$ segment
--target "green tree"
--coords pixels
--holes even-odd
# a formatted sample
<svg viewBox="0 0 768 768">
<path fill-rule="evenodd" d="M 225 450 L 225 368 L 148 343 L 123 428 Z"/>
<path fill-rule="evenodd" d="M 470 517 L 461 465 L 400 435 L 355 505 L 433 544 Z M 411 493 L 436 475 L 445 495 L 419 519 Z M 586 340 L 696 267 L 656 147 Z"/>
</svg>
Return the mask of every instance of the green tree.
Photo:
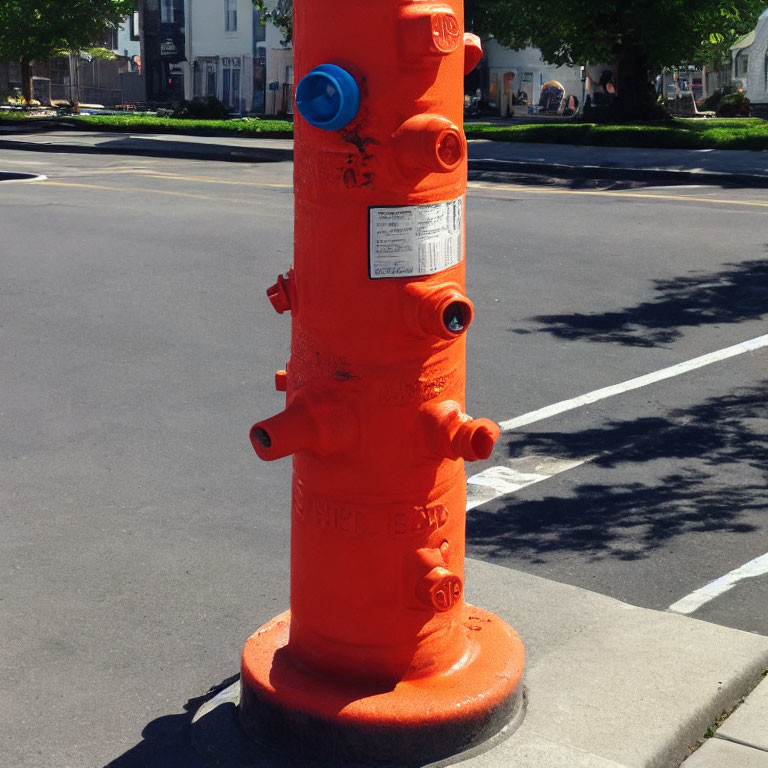
<svg viewBox="0 0 768 768">
<path fill-rule="evenodd" d="M 753 29 L 759 15 L 766 7 L 767 0 L 643 0 L 468 0 L 468 20 L 478 32 L 492 35 L 503 45 L 516 50 L 531 45 L 539 48 L 545 61 L 558 65 L 581 65 L 586 62 L 615 64 L 617 77 L 618 117 L 625 120 L 646 119 L 652 115 L 655 101 L 652 79 L 662 68 L 701 62 L 714 58 L 739 38 Z"/>
<path fill-rule="evenodd" d="M 25 99 L 31 100 L 32 92 L 31 63 L 65 52 L 91 46 L 107 29 L 116 27 L 123 18 L 133 11 L 136 0 L 0 0 L 0 56 L 21 60 L 22 89 Z"/>
<path fill-rule="evenodd" d="M 292 0 L 252 0 L 253 4 L 260 12 L 260 22 L 265 25 L 267 21 L 271 21 L 283 34 L 284 39 L 281 42 L 286 45 L 292 42 L 293 31 Z"/>
</svg>

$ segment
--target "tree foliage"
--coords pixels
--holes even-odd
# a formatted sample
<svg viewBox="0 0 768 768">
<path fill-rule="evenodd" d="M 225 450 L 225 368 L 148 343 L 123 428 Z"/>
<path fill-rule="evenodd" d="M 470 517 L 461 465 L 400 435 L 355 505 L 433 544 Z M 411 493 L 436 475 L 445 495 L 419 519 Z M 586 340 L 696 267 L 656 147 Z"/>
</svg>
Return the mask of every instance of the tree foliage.
<svg viewBox="0 0 768 768">
<path fill-rule="evenodd" d="M 655 75 L 662 68 L 688 63 L 711 63 L 722 55 L 736 39 L 752 30 L 766 5 L 766 0 L 667 0 L 550 0 L 546 2 L 526 0 L 470 0 L 468 16 L 478 32 L 492 35 L 504 46 L 517 50 L 529 45 L 539 48 L 545 61 L 559 65 L 579 65 L 587 62 L 617 64 L 619 80 L 619 94 L 626 105 L 642 110 L 640 102 L 647 106 L 652 97 L 648 92 L 649 74 Z"/>
<path fill-rule="evenodd" d="M 255 7 L 259 10 L 260 14 L 261 23 L 264 24 L 269 21 L 275 25 L 283 34 L 283 39 L 281 42 L 286 45 L 292 42 L 293 32 L 293 17 L 292 0 L 252 0 Z"/>
<path fill-rule="evenodd" d="M 117 26 L 122 19 L 134 10 L 135 0 L 0 0 L 0 57 L 21 60 L 22 76 L 22 89 L 26 99 L 31 100 L 31 79 L 30 62 L 43 59 L 65 52 L 93 46 L 108 28 Z"/>
<path fill-rule="evenodd" d="M 473 19 L 483 32 L 492 34 L 503 45 L 516 50 L 530 44 L 540 49 L 545 60 L 554 64 L 578 65 L 587 62 L 613 62 L 626 46 L 641 47 L 651 68 L 658 69 L 706 59 L 715 45 L 730 44 L 753 29 L 761 12 L 766 8 L 766 0 L 733 0 L 727 5 L 721 0 L 603 0 L 549 0 L 545 3 L 533 3 L 528 0 L 473 0 Z"/>
<path fill-rule="evenodd" d="M 0 56 L 27 60 L 44 59 L 62 51 L 75 50 L 93 45 L 106 29 L 115 26 L 134 9 L 135 0 L 0 0 Z"/>
</svg>

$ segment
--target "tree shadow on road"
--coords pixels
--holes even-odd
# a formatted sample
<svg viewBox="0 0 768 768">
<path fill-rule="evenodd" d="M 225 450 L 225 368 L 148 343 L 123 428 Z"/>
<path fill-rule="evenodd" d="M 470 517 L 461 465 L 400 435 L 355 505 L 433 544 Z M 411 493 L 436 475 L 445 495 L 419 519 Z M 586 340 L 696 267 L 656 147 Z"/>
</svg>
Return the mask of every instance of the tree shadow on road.
<svg viewBox="0 0 768 768">
<path fill-rule="evenodd" d="M 747 518 L 768 508 L 768 379 L 755 386 L 721 397 L 715 397 L 693 407 L 670 412 L 666 418 L 642 418 L 631 422 L 611 421 L 602 427 L 575 432 L 543 432 L 517 433 L 508 450 L 513 458 L 525 453 L 573 460 L 595 455 L 592 466 L 620 470 L 619 480 L 575 486 L 569 494 L 526 500 L 517 496 L 476 508 L 467 519 L 467 543 L 472 555 L 487 557 L 515 557 L 539 564 L 555 553 L 576 552 L 595 560 L 611 557 L 623 560 L 643 559 L 670 540 L 683 534 L 715 532 L 750 533 L 757 529 Z M 638 475 L 630 466 L 644 464 L 653 481 L 627 480 L 627 474 Z M 677 467 L 682 460 L 685 468 L 670 472 L 670 463 Z"/>
<path fill-rule="evenodd" d="M 717 273 L 703 273 L 666 280 L 655 281 L 655 289 L 659 295 L 653 300 L 619 311 L 587 314 L 577 313 L 535 316 L 533 320 L 544 325 L 540 330 L 562 339 L 617 343 L 637 347 L 655 347 L 671 343 L 682 335 L 681 329 L 706 325 L 735 323 L 768 317 L 768 258 L 725 265 L 726 269 Z"/>
</svg>

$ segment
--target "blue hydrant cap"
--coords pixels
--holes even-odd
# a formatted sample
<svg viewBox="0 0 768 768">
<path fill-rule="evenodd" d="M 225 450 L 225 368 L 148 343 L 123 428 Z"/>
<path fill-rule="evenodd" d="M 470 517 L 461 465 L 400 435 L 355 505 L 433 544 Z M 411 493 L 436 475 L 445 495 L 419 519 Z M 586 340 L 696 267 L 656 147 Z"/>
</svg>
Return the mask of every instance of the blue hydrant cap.
<svg viewBox="0 0 768 768">
<path fill-rule="evenodd" d="M 306 121 L 315 127 L 331 131 L 340 130 L 350 123 L 358 112 L 360 101 L 359 87 L 353 77 L 341 67 L 331 64 L 322 64 L 313 69 L 299 81 L 296 90 L 296 106 L 299 112 Z"/>
</svg>

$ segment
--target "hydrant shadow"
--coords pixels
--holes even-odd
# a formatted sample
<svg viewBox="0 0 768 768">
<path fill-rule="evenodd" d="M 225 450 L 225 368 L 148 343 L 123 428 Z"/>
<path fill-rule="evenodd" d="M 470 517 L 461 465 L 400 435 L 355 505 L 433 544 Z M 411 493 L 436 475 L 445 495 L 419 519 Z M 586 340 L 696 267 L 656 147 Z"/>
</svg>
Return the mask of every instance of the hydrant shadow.
<svg viewBox="0 0 768 768">
<path fill-rule="evenodd" d="M 239 679 L 239 676 L 234 676 L 215 686 L 204 695 L 189 699 L 183 706 L 184 713 L 165 715 L 149 722 L 142 730 L 142 741 L 109 763 L 104 768 L 205 768 L 210 765 L 192 746 L 191 737 L 191 725 L 194 714 L 207 701 L 219 691 Z"/>
<path fill-rule="evenodd" d="M 260 744 L 248 738 L 238 725 L 236 696 L 239 692 L 239 675 L 235 675 L 212 687 L 206 694 L 189 699 L 184 706 L 184 713 L 163 716 L 148 723 L 142 730 L 142 741 L 108 764 L 104 768 L 227 768 L 287 768 L 300 765 L 294 760 L 273 751 L 266 743 Z M 202 711 L 207 703 L 213 705 Z M 306 768 L 314 767 L 310 762 Z"/>
<path fill-rule="evenodd" d="M 319 761 L 308 755 L 282 750 L 275 745 L 267 727 L 260 733 L 246 734 L 240 726 L 237 707 L 240 691 L 240 675 L 235 675 L 214 686 L 206 694 L 189 699 L 184 706 L 184 713 L 162 716 L 148 723 L 142 730 L 142 741 L 109 763 L 104 768 L 306 768 L 366 768 L 360 764 Z"/>
</svg>

